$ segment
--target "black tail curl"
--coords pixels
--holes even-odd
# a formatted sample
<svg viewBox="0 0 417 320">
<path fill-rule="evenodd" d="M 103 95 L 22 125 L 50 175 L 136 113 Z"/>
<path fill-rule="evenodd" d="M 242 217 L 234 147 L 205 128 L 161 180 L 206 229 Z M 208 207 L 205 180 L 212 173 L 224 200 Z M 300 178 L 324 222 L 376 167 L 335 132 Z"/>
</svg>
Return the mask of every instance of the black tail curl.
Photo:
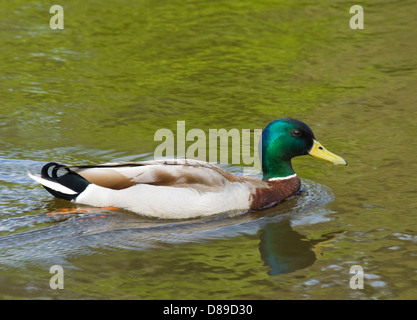
<svg viewBox="0 0 417 320">
<path fill-rule="evenodd" d="M 90 182 L 88 181 L 65 165 L 60 164 L 51 162 L 45 165 L 44 165 L 41 171 L 41 177 L 47 180 L 58 183 L 74 191 L 76 194 L 67 194 L 53 189 L 49 187 L 42 186 L 55 197 L 60 198 L 67 200 L 73 200 L 82 192 L 86 189 Z M 66 171 L 66 173 L 59 175 L 59 171 Z"/>
</svg>

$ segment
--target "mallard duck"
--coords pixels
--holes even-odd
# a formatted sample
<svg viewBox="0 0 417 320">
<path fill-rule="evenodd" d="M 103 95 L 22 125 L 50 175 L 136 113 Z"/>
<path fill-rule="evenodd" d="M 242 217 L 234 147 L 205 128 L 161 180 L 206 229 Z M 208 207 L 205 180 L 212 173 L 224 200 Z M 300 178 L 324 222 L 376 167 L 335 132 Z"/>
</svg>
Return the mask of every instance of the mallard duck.
<svg viewBox="0 0 417 320">
<path fill-rule="evenodd" d="M 132 211 L 147 216 L 172 219 L 190 218 L 202 216 L 207 216 L 229 211 L 246 212 L 260 210 L 274 206 L 297 193 L 302 182 L 292 168 L 291 159 L 296 156 L 309 155 L 328 161 L 336 165 L 348 165 L 344 159 L 326 150 L 316 139 L 311 129 L 302 121 L 291 118 L 280 118 L 269 123 L 262 133 L 262 164 L 263 178 L 234 175 L 213 164 L 195 160 L 159 160 L 130 163 L 112 163 L 99 165 L 67 166 L 52 162 L 43 167 L 40 175 L 28 174 L 31 178 L 43 185 L 46 190 L 56 197 L 95 207 L 116 207 Z"/>
</svg>

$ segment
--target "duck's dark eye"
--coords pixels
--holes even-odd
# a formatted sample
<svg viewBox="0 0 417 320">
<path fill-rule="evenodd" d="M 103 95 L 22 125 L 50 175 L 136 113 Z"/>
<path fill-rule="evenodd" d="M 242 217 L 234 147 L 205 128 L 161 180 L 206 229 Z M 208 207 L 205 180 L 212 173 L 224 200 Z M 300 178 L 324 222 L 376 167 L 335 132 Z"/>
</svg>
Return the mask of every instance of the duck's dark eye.
<svg viewBox="0 0 417 320">
<path fill-rule="evenodd" d="M 303 133 L 299 130 L 297 129 L 295 129 L 292 131 L 292 135 L 295 137 L 300 137 L 302 134 Z"/>
</svg>

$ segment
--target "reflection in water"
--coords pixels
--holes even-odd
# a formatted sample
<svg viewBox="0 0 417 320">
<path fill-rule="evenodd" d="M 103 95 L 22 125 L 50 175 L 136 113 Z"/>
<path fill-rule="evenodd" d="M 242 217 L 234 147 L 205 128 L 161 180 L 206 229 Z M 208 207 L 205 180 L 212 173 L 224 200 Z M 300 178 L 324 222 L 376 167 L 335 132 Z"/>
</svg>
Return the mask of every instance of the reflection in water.
<svg viewBox="0 0 417 320">
<path fill-rule="evenodd" d="M 293 230 L 289 220 L 286 219 L 279 222 L 267 224 L 260 232 L 260 239 L 259 248 L 263 262 L 270 267 L 269 275 L 276 275 L 293 272 L 311 265 L 317 260 L 315 249 L 315 246 L 334 237 L 333 235 L 327 235 L 324 239 L 314 240 L 310 240 Z"/>
<path fill-rule="evenodd" d="M 292 272 L 298 269 L 304 268 L 313 264 L 316 259 L 316 256 L 312 249 L 313 245 L 312 241 L 307 240 L 303 236 L 292 229 L 289 220 L 285 220 L 280 222 L 266 225 L 266 226 L 260 233 L 260 241 L 259 248 L 262 260 L 271 268 L 268 273 L 271 275 L 275 275 Z"/>
</svg>

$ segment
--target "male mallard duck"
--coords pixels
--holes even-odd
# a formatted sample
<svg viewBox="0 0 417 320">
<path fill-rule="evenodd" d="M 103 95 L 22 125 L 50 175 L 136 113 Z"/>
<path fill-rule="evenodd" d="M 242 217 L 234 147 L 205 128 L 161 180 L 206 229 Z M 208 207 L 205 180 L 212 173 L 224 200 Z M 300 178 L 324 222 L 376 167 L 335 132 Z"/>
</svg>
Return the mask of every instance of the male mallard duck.
<svg viewBox="0 0 417 320">
<path fill-rule="evenodd" d="M 345 160 L 327 150 L 316 140 L 312 131 L 306 124 L 299 120 L 291 118 L 282 118 L 271 122 L 262 132 L 262 161 L 263 179 L 247 176 L 236 176 L 210 163 L 194 160 L 160 160 L 131 163 L 116 163 L 93 166 L 66 166 L 55 163 L 48 163 L 42 168 L 41 175 L 28 175 L 33 179 L 43 185 L 46 190 L 56 197 L 74 201 L 76 203 L 100 207 L 118 207 L 149 216 L 163 218 L 188 218 L 211 215 L 234 210 L 243 211 L 254 211 L 273 206 L 293 195 L 299 190 L 301 183 L 290 162 L 293 157 L 307 154 L 337 164 L 348 165 Z M 64 170 L 65 174 L 58 175 L 59 170 Z"/>
</svg>

